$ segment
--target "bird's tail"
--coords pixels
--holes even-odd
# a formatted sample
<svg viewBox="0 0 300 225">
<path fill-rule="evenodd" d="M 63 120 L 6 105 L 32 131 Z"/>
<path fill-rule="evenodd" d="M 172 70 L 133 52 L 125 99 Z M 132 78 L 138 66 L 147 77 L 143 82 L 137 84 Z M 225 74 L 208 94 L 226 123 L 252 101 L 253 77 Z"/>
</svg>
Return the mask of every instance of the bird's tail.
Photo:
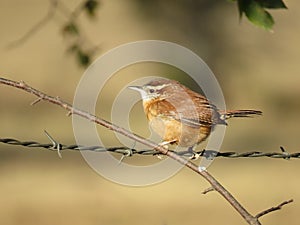
<svg viewBox="0 0 300 225">
<path fill-rule="evenodd" d="M 229 111 L 221 112 L 220 111 L 222 119 L 226 120 L 227 119 L 234 117 L 252 117 L 256 115 L 262 115 L 262 111 L 256 110 L 233 110 Z"/>
</svg>

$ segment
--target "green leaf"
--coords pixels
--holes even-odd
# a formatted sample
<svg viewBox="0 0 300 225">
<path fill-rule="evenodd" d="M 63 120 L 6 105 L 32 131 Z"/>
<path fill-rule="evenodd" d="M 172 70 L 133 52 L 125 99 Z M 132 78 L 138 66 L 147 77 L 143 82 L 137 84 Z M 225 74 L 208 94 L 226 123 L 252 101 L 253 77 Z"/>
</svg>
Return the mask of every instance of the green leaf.
<svg viewBox="0 0 300 225">
<path fill-rule="evenodd" d="M 274 24 L 274 22 L 273 18 L 270 13 L 267 12 L 262 5 L 260 1 L 252 0 L 240 0 L 238 1 L 238 5 L 240 16 L 241 17 L 245 12 L 245 14 L 249 20 L 250 21 L 254 24 L 267 30 L 271 30 Z"/>
<path fill-rule="evenodd" d="M 264 8 L 275 9 L 279 9 L 284 8 L 282 9 L 287 9 L 287 7 L 283 1 L 281 0 L 260 0 L 259 2 Z"/>
<path fill-rule="evenodd" d="M 95 16 L 96 9 L 98 8 L 99 4 L 100 3 L 96 0 L 87 0 L 84 4 L 84 8 L 88 14 L 89 15 L 92 17 Z"/>
<path fill-rule="evenodd" d="M 86 67 L 90 64 L 91 60 L 91 56 L 87 53 L 82 51 L 83 50 L 78 50 L 77 53 L 77 58 L 78 62 L 80 65 L 81 66 Z"/>
</svg>

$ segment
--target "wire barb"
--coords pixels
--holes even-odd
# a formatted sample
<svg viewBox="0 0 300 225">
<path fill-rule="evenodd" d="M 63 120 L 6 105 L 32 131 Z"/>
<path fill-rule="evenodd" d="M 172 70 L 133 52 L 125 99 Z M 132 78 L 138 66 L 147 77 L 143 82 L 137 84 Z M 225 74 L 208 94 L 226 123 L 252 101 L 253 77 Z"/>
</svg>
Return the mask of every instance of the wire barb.
<svg viewBox="0 0 300 225">
<path fill-rule="evenodd" d="M 125 157 L 129 157 L 133 155 L 132 150 L 130 149 L 126 149 L 118 163 L 118 165 L 120 165 Z"/>
<path fill-rule="evenodd" d="M 44 131 L 44 132 L 48 138 L 52 143 L 52 149 L 57 150 L 57 151 L 59 158 L 62 158 L 61 151 L 60 153 L 61 147 L 62 145 L 52 138 L 50 134 L 45 130 Z"/>
<path fill-rule="evenodd" d="M 287 157 L 283 158 L 289 160 L 291 157 L 289 153 L 290 152 L 287 152 L 283 146 L 280 146 L 280 148 L 282 152 L 282 153 Z"/>
</svg>

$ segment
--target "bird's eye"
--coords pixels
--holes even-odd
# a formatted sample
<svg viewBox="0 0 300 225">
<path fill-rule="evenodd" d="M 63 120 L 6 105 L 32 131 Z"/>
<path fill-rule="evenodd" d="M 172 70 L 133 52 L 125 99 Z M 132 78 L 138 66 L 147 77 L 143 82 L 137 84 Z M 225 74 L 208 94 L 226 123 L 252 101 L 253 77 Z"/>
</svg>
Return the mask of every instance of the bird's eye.
<svg viewBox="0 0 300 225">
<path fill-rule="evenodd" d="M 149 91 L 150 93 L 154 93 L 156 91 L 154 89 L 150 89 Z"/>
</svg>

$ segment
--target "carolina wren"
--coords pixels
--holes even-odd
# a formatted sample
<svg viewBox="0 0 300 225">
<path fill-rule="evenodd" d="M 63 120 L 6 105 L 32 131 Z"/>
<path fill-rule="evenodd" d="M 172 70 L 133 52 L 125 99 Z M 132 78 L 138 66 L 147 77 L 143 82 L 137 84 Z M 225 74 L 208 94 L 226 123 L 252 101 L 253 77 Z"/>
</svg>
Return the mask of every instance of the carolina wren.
<svg viewBox="0 0 300 225">
<path fill-rule="evenodd" d="M 250 117 L 253 115 L 261 115 L 263 112 L 256 110 L 243 110 L 221 111 L 204 96 L 191 90 L 185 86 L 174 80 L 159 78 L 160 79 L 155 79 L 142 86 L 130 86 L 129 88 L 140 92 L 143 102 L 144 111 L 152 129 L 162 138 L 164 144 L 175 144 L 182 147 L 188 147 L 192 149 L 207 138 L 213 130 L 215 126 L 219 124 L 223 125 L 227 125 L 226 120 L 233 117 Z"/>
</svg>

